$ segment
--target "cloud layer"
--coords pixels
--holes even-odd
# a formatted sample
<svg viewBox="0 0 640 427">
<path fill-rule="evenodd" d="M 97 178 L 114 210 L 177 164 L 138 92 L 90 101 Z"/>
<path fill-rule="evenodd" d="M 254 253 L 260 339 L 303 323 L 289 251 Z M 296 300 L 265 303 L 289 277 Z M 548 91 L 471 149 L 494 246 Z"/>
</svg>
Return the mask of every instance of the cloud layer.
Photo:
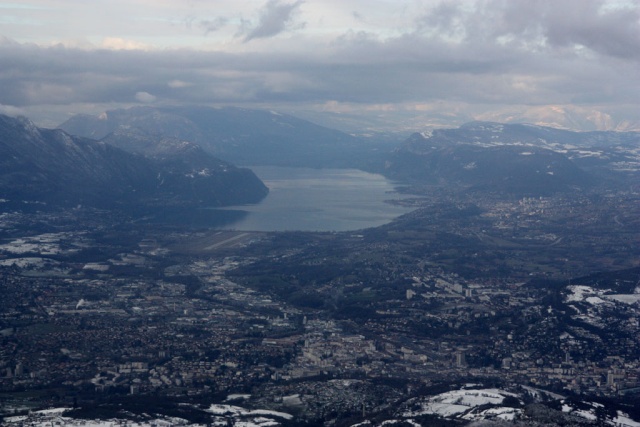
<svg viewBox="0 0 640 427">
<path fill-rule="evenodd" d="M 635 2 L 592 0 L 541 0 L 529 2 L 494 0 L 470 2 L 444 1 L 390 2 L 383 0 L 361 0 L 313 2 L 270 0 L 265 3 L 247 2 L 216 2 L 215 11 L 195 0 L 188 7 L 177 1 L 157 2 L 134 0 L 122 25 L 111 22 L 125 4 L 118 2 L 93 32 L 85 32 L 97 12 L 76 2 L 60 0 L 61 7 L 68 3 L 68 14 L 84 22 L 65 30 L 66 40 L 51 36 L 63 23 L 55 19 L 63 13 L 43 10 L 49 2 L 32 0 L 30 9 L 5 6 L 7 29 L 0 41 L 0 103 L 5 111 L 69 111 L 146 103 L 182 103 L 251 105 L 292 110 L 325 111 L 386 117 L 412 114 L 431 124 L 429 117 L 450 117 L 452 122 L 479 117 L 503 117 L 529 110 L 560 108 L 607 114 L 611 123 L 640 121 L 640 5 Z"/>
</svg>

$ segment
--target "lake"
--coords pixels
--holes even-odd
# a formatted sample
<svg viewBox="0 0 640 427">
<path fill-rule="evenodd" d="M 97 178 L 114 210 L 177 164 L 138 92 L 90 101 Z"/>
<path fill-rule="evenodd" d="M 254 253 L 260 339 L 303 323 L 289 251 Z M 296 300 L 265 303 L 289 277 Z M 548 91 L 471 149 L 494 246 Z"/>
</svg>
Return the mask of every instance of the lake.
<svg viewBox="0 0 640 427">
<path fill-rule="evenodd" d="M 413 209 L 389 204 L 384 201 L 406 197 L 395 192 L 395 184 L 381 175 L 369 173 L 353 169 L 317 169 L 262 166 L 251 168 L 270 190 L 269 195 L 258 204 L 227 207 L 215 210 L 217 214 L 236 219 L 217 227 L 221 229 L 251 231 L 348 231 L 380 226 Z"/>
</svg>

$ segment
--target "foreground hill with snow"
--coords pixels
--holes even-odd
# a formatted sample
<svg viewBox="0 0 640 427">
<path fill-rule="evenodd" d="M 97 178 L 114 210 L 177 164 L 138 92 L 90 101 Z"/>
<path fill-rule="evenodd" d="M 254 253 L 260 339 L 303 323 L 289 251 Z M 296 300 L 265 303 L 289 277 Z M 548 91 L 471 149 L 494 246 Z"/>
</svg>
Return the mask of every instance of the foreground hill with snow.
<svg viewBox="0 0 640 427">
<path fill-rule="evenodd" d="M 272 427 L 293 419 L 292 415 L 286 413 L 266 410 L 250 410 L 237 406 L 226 404 L 217 404 L 201 410 L 194 408 L 194 411 L 201 412 L 204 422 L 196 422 L 183 418 L 158 414 L 125 414 L 121 417 L 105 418 L 75 418 L 72 408 L 57 408 L 32 412 L 28 415 L 9 417 L 5 418 L 2 425 L 18 427 L 48 427 L 52 426 L 71 427 L 113 427 L 117 426 L 138 427 L 192 427 L 217 426 Z"/>
<path fill-rule="evenodd" d="M 468 384 L 461 387 L 438 393 L 427 394 L 409 399 L 398 407 L 378 413 L 371 414 L 362 421 L 350 423 L 348 418 L 336 424 L 342 426 L 360 427 L 405 426 L 463 426 L 567 426 L 586 427 L 591 426 L 640 427 L 640 421 L 633 420 L 627 412 L 614 404 L 582 400 L 530 387 L 513 386 L 504 388 L 486 387 L 480 384 Z M 6 417 L 2 424 L 11 427 L 47 427 L 51 426 L 72 427 L 189 427 L 212 426 L 265 427 L 307 425 L 304 419 L 284 412 L 262 409 L 252 409 L 238 406 L 238 401 L 250 396 L 229 396 L 226 402 L 203 407 L 184 404 L 192 412 L 186 418 L 155 413 L 134 413 L 123 410 L 116 416 L 94 418 L 70 408 L 58 408 L 32 412 L 27 415 Z"/>
</svg>

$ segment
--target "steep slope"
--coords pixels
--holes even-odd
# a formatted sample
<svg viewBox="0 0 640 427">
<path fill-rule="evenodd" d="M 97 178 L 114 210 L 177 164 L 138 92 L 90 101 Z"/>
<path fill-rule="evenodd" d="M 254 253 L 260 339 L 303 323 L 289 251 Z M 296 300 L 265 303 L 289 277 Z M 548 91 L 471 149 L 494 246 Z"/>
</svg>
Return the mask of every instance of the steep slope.
<svg viewBox="0 0 640 427">
<path fill-rule="evenodd" d="M 152 192 L 156 185 L 153 166 L 142 158 L 131 155 L 109 145 L 79 138 L 72 137 L 60 130 L 39 129 L 25 118 L 14 119 L 6 116 L 0 116 L 0 194 L 7 199 L 42 200 L 50 203 L 107 202 L 108 200 L 131 201 L 143 194 Z"/>
<path fill-rule="evenodd" d="M 163 170 L 159 186 L 166 192 L 183 197 L 188 195 L 195 199 L 205 198 L 209 204 L 217 205 L 240 204 L 255 202 L 265 196 L 268 190 L 249 169 L 238 168 L 213 156 L 194 143 L 173 138 L 158 136 L 152 136 L 135 127 L 121 126 L 101 141 L 137 155 L 141 155 L 151 160 Z"/>
<path fill-rule="evenodd" d="M 245 203 L 258 201 L 266 195 L 267 189 L 253 173 L 220 163 L 216 168 L 197 174 L 185 173 L 185 168 L 174 168 L 168 160 L 146 158 L 140 155 L 129 153 L 106 143 L 71 136 L 60 130 L 39 129 L 25 117 L 16 119 L 0 115 L 0 199 L 41 201 L 53 204 L 71 204 L 84 203 L 108 207 L 116 205 L 135 205 L 202 204 L 216 206 L 241 202 Z"/>
<path fill-rule="evenodd" d="M 205 151 L 235 164 L 326 167 L 358 167 L 366 163 L 368 158 L 376 155 L 380 147 L 374 143 L 357 138 L 342 132 L 330 129 L 290 116 L 270 111 L 235 108 L 185 107 L 165 107 L 161 108 L 139 107 L 109 111 L 99 116 L 78 115 L 61 124 L 60 128 L 72 134 L 100 139 L 121 127 L 134 128 L 151 135 L 178 139 L 193 142 L 201 146 Z"/>
</svg>

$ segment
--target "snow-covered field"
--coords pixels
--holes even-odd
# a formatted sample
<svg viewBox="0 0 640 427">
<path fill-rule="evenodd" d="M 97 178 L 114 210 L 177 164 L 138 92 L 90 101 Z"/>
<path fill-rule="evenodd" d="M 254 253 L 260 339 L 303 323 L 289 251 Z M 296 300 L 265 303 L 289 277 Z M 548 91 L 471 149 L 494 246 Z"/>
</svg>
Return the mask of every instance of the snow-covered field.
<svg viewBox="0 0 640 427">
<path fill-rule="evenodd" d="M 576 417 L 577 423 L 567 425 L 582 425 L 580 419 L 584 420 L 584 425 L 601 425 L 615 427 L 640 427 L 640 423 L 630 418 L 626 413 L 605 408 L 603 404 L 586 401 L 577 402 L 569 400 L 558 394 L 530 387 L 521 387 L 515 392 L 492 388 L 481 388 L 473 389 L 474 385 L 467 385 L 458 390 L 454 390 L 431 396 L 417 397 L 406 402 L 391 419 L 375 422 L 368 420 L 353 425 L 352 427 L 377 427 L 399 425 L 420 425 L 420 416 L 433 415 L 463 423 L 472 423 L 481 422 L 483 426 L 495 423 L 514 423 L 518 425 L 544 425 L 526 412 L 524 400 L 528 401 L 532 398 L 537 402 L 553 401 L 559 404 L 562 412 Z M 549 407 L 549 411 L 557 410 Z"/>
<path fill-rule="evenodd" d="M 19 255 L 31 253 L 38 254 L 42 256 L 53 255 L 69 254 L 78 252 L 83 245 L 82 241 L 82 237 L 72 233 L 62 233 L 48 233 L 35 236 L 26 237 L 15 239 L 11 242 L 0 245 L 0 253 L 14 254 Z"/>
<path fill-rule="evenodd" d="M 596 289 L 588 286 L 578 285 L 567 286 L 569 293 L 565 300 L 567 303 L 576 302 L 586 302 L 592 305 L 607 304 L 615 301 L 630 304 L 634 304 L 640 301 L 640 293 L 637 288 L 634 294 L 613 294 L 611 289 Z"/>
<path fill-rule="evenodd" d="M 405 411 L 402 415 L 405 417 L 414 417 L 428 414 L 437 415 L 448 418 L 453 417 L 469 420 L 490 419 L 513 420 L 520 416 L 523 410 L 519 409 L 500 406 L 507 397 L 517 398 L 516 394 L 496 389 L 485 389 L 473 390 L 462 389 L 447 392 L 413 402 L 412 409 Z M 496 405 L 488 409 L 478 410 L 477 408 L 486 405 Z"/>
<path fill-rule="evenodd" d="M 639 302 L 640 300 L 640 294 L 636 293 L 637 294 L 619 294 L 607 295 L 606 298 L 609 299 L 628 304 L 634 304 Z"/>
<path fill-rule="evenodd" d="M 562 411 L 594 422 L 598 420 L 597 413 L 597 409 L 602 407 L 604 405 L 594 402 L 584 402 L 581 408 L 576 408 L 569 404 L 563 402 Z M 605 425 L 608 425 L 618 427 L 640 427 L 640 422 L 635 421 L 632 419 L 625 413 L 621 411 L 617 411 L 616 416 L 612 419 L 605 420 Z M 584 407 L 586 403 L 586 408 Z"/>
<path fill-rule="evenodd" d="M 247 417 L 256 416 L 269 416 L 289 420 L 293 418 L 293 416 L 287 413 L 274 411 L 264 410 L 248 410 L 244 408 L 238 406 L 219 404 L 214 404 L 206 411 L 213 414 L 218 415 L 227 415 Z"/>
<path fill-rule="evenodd" d="M 8 427 L 49 427 L 53 426 L 60 427 L 114 427 L 118 426 L 135 427 L 204 427 L 203 425 L 197 424 L 189 424 L 186 420 L 178 418 L 161 417 L 154 419 L 142 421 L 136 421 L 120 419 L 99 420 L 75 419 L 69 417 L 65 417 L 64 414 L 70 408 L 55 408 L 45 410 L 37 411 L 25 416 L 20 416 L 8 417 L 4 419 L 4 425 Z"/>
<path fill-rule="evenodd" d="M 21 268 L 37 269 L 48 268 L 56 266 L 61 264 L 57 261 L 45 258 L 35 257 L 26 257 L 24 258 L 17 258 L 0 260 L 0 266 L 8 267 L 15 266 Z"/>
</svg>

